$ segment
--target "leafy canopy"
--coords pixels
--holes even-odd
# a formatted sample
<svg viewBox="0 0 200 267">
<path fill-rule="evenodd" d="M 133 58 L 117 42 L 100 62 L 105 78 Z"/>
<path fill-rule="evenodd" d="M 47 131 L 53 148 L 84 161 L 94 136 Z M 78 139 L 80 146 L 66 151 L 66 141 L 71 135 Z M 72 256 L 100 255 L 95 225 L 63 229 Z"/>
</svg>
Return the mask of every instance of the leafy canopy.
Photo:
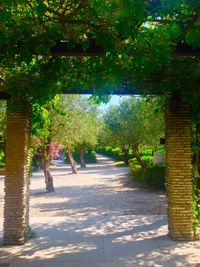
<svg viewBox="0 0 200 267">
<path fill-rule="evenodd" d="M 110 93 L 120 87 L 121 82 L 125 81 L 139 87 L 148 94 L 155 93 L 169 94 L 178 91 L 189 101 L 199 102 L 199 81 L 200 67 L 199 56 L 178 57 L 174 54 L 177 46 L 189 45 L 193 48 L 200 48 L 200 1 L 176 0 L 171 1 L 163 0 L 144 1 L 134 0 L 112 1 L 107 0 L 77 1 L 68 0 L 64 1 L 38 0 L 40 1 L 26 0 L 15 1 L 7 0 L 0 0 L 0 18 L 1 22 L 0 33 L 0 50 L 1 90 L 8 92 L 18 101 L 28 101 L 32 103 L 39 102 L 44 103 L 52 98 L 55 94 L 67 89 L 70 92 L 81 89 L 92 88 L 97 94 Z M 97 57 L 80 58 L 72 57 L 55 57 L 50 51 L 59 41 L 64 41 L 69 49 L 73 49 L 78 44 L 84 50 L 94 43 L 99 45 L 105 50 L 105 56 L 101 58 Z"/>
<path fill-rule="evenodd" d="M 87 99 L 79 95 L 70 95 L 66 96 L 62 96 L 57 103 L 56 108 L 51 114 L 51 131 L 54 143 L 63 144 L 63 147 L 67 149 L 69 147 L 78 148 L 82 146 L 87 147 L 91 147 L 96 145 L 98 139 L 99 129 L 97 106 L 93 104 Z"/>
<path fill-rule="evenodd" d="M 107 134 L 107 139 L 110 144 L 115 145 L 123 145 L 128 144 L 131 146 L 139 145 L 143 145 L 158 146 L 160 138 L 164 135 L 164 122 L 163 113 L 156 111 L 156 107 L 158 104 L 158 99 L 153 99 L 147 102 L 146 99 L 140 98 L 131 98 L 131 97 L 122 101 L 119 106 L 111 106 L 104 115 L 104 122 L 108 129 Z"/>
</svg>

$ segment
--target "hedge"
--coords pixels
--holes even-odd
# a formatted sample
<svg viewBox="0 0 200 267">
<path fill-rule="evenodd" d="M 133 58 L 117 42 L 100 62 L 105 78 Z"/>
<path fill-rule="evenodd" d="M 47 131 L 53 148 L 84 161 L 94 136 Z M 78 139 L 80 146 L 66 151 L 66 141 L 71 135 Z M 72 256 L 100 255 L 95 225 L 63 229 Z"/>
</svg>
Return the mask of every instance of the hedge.
<svg viewBox="0 0 200 267">
<path fill-rule="evenodd" d="M 121 148 L 119 147 L 114 148 L 110 146 L 100 146 L 97 148 L 97 152 L 101 154 L 106 155 L 113 158 L 114 159 L 118 161 L 124 161 L 124 154 Z M 129 150 L 129 159 L 133 158 L 133 155 L 132 150 Z"/>
<path fill-rule="evenodd" d="M 133 174 L 135 180 L 139 182 L 141 185 L 156 189 L 157 190 L 165 190 L 165 171 L 166 167 L 162 164 L 157 164 L 148 166 L 146 169 L 144 169 L 138 164 L 135 161 L 131 160 L 130 162 L 129 160 L 129 165 Z"/>
<path fill-rule="evenodd" d="M 85 162 L 86 164 L 91 163 L 95 163 L 97 162 L 96 155 L 95 151 L 89 149 L 85 151 L 85 155 L 84 156 Z M 73 156 L 75 160 L 79 165 L 80 163 L 80 156 L 79 151 L 75 150 L 73 152 Z M 65 158 L 65 162 L 68 163 L 69 163 L 68 155 L 66 151 Z"/>
</svg>

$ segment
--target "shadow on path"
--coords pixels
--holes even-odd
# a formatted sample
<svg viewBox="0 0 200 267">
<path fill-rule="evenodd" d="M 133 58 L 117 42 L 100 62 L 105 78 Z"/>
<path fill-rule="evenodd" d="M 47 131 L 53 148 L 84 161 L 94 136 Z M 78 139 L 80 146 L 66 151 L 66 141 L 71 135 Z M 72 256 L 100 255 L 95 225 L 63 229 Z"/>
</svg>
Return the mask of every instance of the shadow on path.
<svg viewBox="0 0 200 267">
<path fill-rule="evenodd" d="M 200 243 L 172 242 L 168 236 L 166 215 L 162 215 L 161 208 L 166 206 L 165 195 L 161 192 L 152 192 L 139 188 L 131 182 L 128 174 L 130 170 L 126 167 L 117 167 L 111 159 L 98 155 L 98 164 L 90 164 L 87 168 L 79 170 L 79 174 L 75 175 L 70 174 L 70 168 L 59 161 L 59 166 L 54 166 L 50 169 L 54 177 L 55 193 L 45 193 L 44 188 L 44 178 L 42 173 L 34 173 L 31 184 L 30 222 L 33 229 L 38 235 L 37 239 L 32 239 L 22 247 L 2 247 L 0 251 L 0 264 L 7 263 L 11 267 L 24 267 L 29 266 L 36 267 L 54 267 L 137 267 L 141 266 L 191 267 L 193 263 L 200 262 L 199 255 Z"/>
</svg>

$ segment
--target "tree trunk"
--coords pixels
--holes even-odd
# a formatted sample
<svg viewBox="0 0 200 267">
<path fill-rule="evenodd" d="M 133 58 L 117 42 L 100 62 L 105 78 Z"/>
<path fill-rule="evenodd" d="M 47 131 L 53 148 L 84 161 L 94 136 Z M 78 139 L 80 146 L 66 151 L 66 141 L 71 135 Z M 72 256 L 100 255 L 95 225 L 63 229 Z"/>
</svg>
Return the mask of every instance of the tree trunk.
<svg viewBox="0 0 200 267">
<path fill-rule="evenodd" d="M 124 163 L 127 167 L 128 165 L 129 151 L 129 149 L 125 148 L 123 149 L 124 153 Z"/>
<path fill-rule="evenodd" d="M 84 157 L 85 149 L 83 146 L 80 150 L 80 158 L 81 168 L 87 167 L 86 166 Z"/>
<path fill-rule="evenodd" d="M 72 151 L 70 147 L 68 147 L 68 155 L 72 170 L 72 171 L 73 174 L 77 174 L 77 167 L 76 164 L 77 166 L 76 162 L 73 157 Z"/>
<path fill-rule="evenodd" d="M 139 153 L 138 146 L 139 145 L 132 145 L 133 152 L 138 162 L 144 170 L 145 168 L 146 170 L 146 165 L 142 159 Z"/>
<path fill-rule="evenodd" d="M 47 149 L 45 145 L 44 147 L 44 151 L 43 154 L 44 152 L 43 159 L 43 168 L 45 179 L 46 189 L 49 193 L 51 192 L 55 192 L 54 186 L 53 183 L 53 178 L 51 174 L 50 175 L 49 166 L 49 157 L 47 156 L 48 154 L 48 147 Z"/>
</svg>

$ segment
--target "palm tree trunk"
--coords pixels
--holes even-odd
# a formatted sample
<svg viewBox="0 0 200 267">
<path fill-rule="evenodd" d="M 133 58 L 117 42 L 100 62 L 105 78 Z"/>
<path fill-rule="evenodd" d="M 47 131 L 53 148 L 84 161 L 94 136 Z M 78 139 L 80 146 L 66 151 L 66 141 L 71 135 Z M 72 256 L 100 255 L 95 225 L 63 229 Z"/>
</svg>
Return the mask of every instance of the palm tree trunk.
<svg viewBox="0 0 200 267">
<path fill-rule="evenodd" d="M 75 160 L 74 160 L 72 152 L 71 147 L 68 147 L 68 155 L 72 170 L 73 175 L 74 174 L 77 174 L 77 165 Z"/>
</svg>

